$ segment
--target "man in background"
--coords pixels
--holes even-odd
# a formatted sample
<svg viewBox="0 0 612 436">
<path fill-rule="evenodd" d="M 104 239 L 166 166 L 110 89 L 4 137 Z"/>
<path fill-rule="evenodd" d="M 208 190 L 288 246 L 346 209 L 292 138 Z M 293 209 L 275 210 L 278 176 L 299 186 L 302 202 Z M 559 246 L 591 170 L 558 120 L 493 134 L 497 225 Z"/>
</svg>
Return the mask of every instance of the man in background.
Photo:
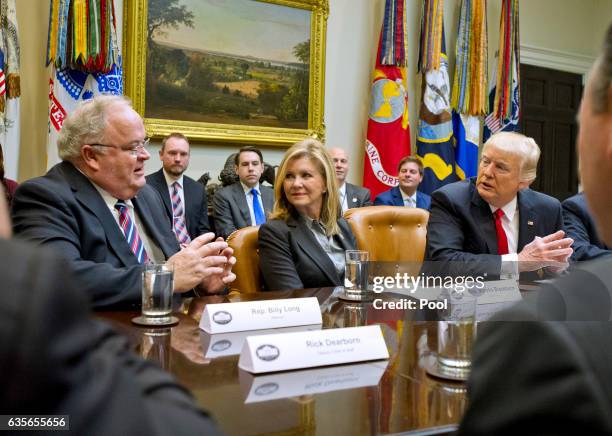
<svg viewBox="0 0 612 436">
<path fill-rule="evenodd" d="M 421 159 L 415 156 L 406 156 L 399 161 L 398 168 L 398 173 L 399 185 L 379 194 L 374 201 L 374 205 L 383 205 L 413 207 L 421 208 L 426 210 L 430 210 L 431 199 L 429 195 L 418 191 L 418 187 L 422 181 L 424 169 Z"/>
<path fill-rule="evenodd" d="M 260 178 L 264 170 L 262 153 L 258 148 L 247 146 L 240 149 L 235 158 L 235 171 L 239 178 L 237 182 L 223 188 L 216 193 L 214 199 L 214 208 L 215 228 L 218 235 L 227 238 L 232 232 L 243 227 L 259 225 L 264 223 L 274 204 L 274 193 L 272 188 L 259 184 Z"/>
<path fill-rule="evenodd" d="M 339 195 L 342 211 L 343 213 L 352 208 L 363 207 L 372 205 L 370 192 L 368 189 L 354 185 L 346 181 L 349 169 L 349 163 L 348 156 L 344 150 L 340 148 L 335 147 L 328 150 L 334 163 L 336 178 L 339 189 Z"/>
<path fill-rule="evenodd" d="M 468 386 L 470 404 L 460 429 L 460 434 L 504 435 L 525 434 L 612 434 L 612 322 L 612 260 L 607 256 L 594 261 L 581 263 L 568 275 L 558 279 L 540 291 L 534 301 L 525 301 L 510 311 L 497 315 L 496 320 L 523 320 L 519 322 L 492 322 L 479 324 L 473 359 L 473 367 Z M 612 184 L 607 182 L 612 171 L 612 25 L 607 28 L 603 54 L 598 58 L 585 86 L 579 114 L 578 148 L 582 183 L 587 200 L 603 242 L 612 246 Z M 547 320 L 559 320 L 571 322 L 551 322 Z"/>
<path fill-rule="evenodd" d="M 235 261 L 231 250 L 224 241 L 213 241 L 214 235 L 210 233 L 197 237 L 181 251 L 159 194 L 145 182 L 144 163 L 150 157 L 142 118 L 133 110 L 129 101 L 122 96 L 99 96 L 83 103 L 65 120 L 58 141 L 59 156 L 64 160 L 50 169 L 46 175 L 26 181 L 18 188 L 13 201 L 13 223 L 16 236 L 49 248 L 68 261 L 74 275 L 77 287 L 88 295 L 96 309 L 118 309 L 133 308 L 141 303 L 143 263 L 168 261 L 174 268 L 174 292 L 184 293 L 193 289 L 197 292 L 219 292 L 236 277 L 230 270 Z"/>
<path fill-rule="evenodd" d="M 159 192 L 164 203 L 166 211 L 172 223 L 172 228 L 180 244 L 185 245 L 200 235 L 211 231 L 208 219 L 208 207 L 206 191 L 202 185 L 184 174 L 188 167 L 190 158 L 190 146 L 186 137 L 180 133 L 173 133 L 163 139 L 159 156 L 162 163 L 162 169 L 145 177 L 147 182 Z"/>
</svg>

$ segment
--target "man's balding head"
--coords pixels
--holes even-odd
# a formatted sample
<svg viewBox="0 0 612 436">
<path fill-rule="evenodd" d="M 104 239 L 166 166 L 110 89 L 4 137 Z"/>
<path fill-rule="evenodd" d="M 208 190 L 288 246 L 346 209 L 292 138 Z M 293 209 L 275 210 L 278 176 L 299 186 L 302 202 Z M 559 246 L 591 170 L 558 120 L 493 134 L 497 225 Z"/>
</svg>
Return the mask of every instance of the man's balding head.
<svg viewBox="0 0 612 436">
<path fill-rule="evenodd" d="M 342 149 L 337 147 L 329 148 L 329 152 L 332 158 L 334 165 L 337 182 L 338 182 L 338 186 L 342 186 L 345 181 L 348 174 L 348 156 L 346 152 Z"/>
</svg>

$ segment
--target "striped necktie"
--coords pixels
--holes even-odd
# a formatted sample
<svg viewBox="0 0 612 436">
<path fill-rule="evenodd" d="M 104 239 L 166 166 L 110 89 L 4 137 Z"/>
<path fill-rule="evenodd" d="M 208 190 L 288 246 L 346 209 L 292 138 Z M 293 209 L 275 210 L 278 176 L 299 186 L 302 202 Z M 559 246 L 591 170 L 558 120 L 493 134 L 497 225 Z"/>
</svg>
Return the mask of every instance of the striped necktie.
<svg viewBox="0 0 612 436">
<path fill-rule="evenodd" d="M 122 200 L 118 200 L 115 206 L 119 213 L 119 224 L 130 247 L 140 264 L 149 263 L 149 258 L 144 247 L 144 245 L 139 235 L 138 230 L 134 222 L 131 218 L 129 213 L 127 204 Z"/>
<path fill-rule="evenodd" d="M 173 212 L 173 229 L 177 239 L 180 244 L 188 244 L 191 240 L 186 228 L 183 204 L 181 199 L 180 192 L 181 186 L 177 180 L 172 185 L 173 190 L 171 199 Z"/>
</svg>

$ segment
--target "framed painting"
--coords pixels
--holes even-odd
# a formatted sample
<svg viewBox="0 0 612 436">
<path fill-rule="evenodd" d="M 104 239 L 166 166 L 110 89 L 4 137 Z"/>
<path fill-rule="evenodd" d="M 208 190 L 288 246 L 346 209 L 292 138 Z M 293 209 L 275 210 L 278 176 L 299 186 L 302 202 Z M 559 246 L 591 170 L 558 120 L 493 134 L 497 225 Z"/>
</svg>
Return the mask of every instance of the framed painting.
<svg viewBox="0 0 612 436">
<path fill-rule="evenodd" d="M 135 109 L 143 116 L 149 136 L 160 137 L 177 130 L 191 138 L 211 142 L 231 142 L 264 145 L 286 145 L 310 136 L 324 139 L 323 117 L 326 23 L 329 11 L 328 0 L 124 0 L 124 41 L 123 45 L 125 94 L 132 99 Z"/>
</svg>

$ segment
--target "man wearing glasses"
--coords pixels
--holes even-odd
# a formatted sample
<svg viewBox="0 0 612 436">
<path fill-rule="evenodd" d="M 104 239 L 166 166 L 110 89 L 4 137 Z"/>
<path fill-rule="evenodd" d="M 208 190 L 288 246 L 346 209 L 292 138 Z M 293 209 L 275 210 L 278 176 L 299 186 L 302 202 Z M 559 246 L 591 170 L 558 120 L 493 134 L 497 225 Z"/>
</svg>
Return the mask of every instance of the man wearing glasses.
<svg viewBox="0 0 612 436">
<path fill-rule="evenodd" d="M 180 249 L 159 194 L 145 182 L 144 162 L 151 157 L 146 147 L 148 143 L 142 119 L 132 108 L 128 100 L 119 96 L 100 96 L 86 102 L 65 120 L 58 141 L 58 152 L 63 161 L 50 169 L 46 175 L 25 182 L 15 196 L 12 213 L 16 237 L 51 247 L 68 261 L 76 276 L 79 287 L 89 295 L 95 309 L 124 308 L 140 303 L 142 263 L 167 261 L 174 266 L 174 293 L 195 292 L 218 292 L 235 278 L 231 268 L 235 261 L 231 250 L 223 240 L 214 240 L 212 232 L 202 235 Z"/>
</svg>

